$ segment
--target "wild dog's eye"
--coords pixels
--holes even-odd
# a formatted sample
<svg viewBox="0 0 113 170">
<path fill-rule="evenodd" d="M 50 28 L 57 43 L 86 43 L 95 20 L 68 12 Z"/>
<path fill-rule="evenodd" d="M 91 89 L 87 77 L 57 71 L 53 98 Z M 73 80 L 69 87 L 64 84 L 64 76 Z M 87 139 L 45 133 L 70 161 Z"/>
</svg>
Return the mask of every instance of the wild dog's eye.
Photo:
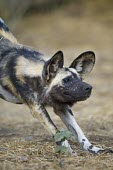
<svg viewBox="0 0 113 170">
<path fill-rule="evenodd" d="M 70 76 L 68 77 L 67 77 L 63 79 L 63 83 L 68 83 L 68 82 L 72 81 L 72 77 Z"/>
</svg>

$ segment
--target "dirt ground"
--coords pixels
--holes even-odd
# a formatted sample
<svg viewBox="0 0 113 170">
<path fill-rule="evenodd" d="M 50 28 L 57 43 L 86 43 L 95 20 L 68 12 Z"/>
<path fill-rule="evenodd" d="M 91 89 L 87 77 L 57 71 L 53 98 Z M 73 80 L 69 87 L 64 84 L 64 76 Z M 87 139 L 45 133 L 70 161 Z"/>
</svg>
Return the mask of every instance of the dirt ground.
<svg viewBox="0 0 113 170">
<path fill-rule="evenodd" d="M 81 16 L 67 15 L 68 11 L 64 8 L 63 13 L 60 9 L 49 14 L 36 14 L 24 17 L 19 23 L 14 33 L 20 42 L 33 47 L 39 51 L 51 56 L 58 50 L 63 50 L 65 57 L 65 63 L 67 67 L 77 55 L 87 50 L 93 50 L 96 54 L 96 64 L 92 72 L 86 80 L 88 82 L 93 86 L 93 91 L 91 97 L 86 101 L 80 102 L 72 108 L 78 123 L 86 135 L 93 144 L 105 148 L 113 149 L 113 17 L 112 19 L 113 13 L 109 13 L 105 15 L 102 14 L 97 17 L 91 16 L 86 14 Z M 39 121 L 33 118 L 30 114 L 29 110 L 23 105 L 16 105 L 0 100 L 0 170 L 39 170 L 37 169 L 45 170 L 47 169 L 52 170 L 67 169 L 85 170 L 89 169 L 96 170 L 100 169 L 104 170 L 108 169 L 113 170 L 113 154 L 107 153 L 103 153 L 100 155 L 94 155 L 84 152 L 76 142 L 70 142 L 75 151 L 79 154 L 76 158 L 70 155 L 62 155 L 56 154 L 54 150 L 55 146 L 51 136 L 42 126 Z M 50 114 L 56 125 L 61 128 L 64 127 L 59 118 L 49 109 Z"/>
</svg>

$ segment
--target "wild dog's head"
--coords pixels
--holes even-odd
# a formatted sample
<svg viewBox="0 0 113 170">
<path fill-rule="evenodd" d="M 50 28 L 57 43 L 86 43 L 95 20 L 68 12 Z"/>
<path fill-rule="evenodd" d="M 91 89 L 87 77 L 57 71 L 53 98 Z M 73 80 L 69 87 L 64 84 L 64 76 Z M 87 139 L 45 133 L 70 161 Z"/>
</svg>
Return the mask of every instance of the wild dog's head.
<svg viewBox="0 0 113 170">
<path fill-rule="evenodd" d="M 63 67 L 64 62 L 63 57 L 63 53 L 60 51 L 59 51 L 48 61 L 45 64 L 43 72 L 43 77 L 44 81 L 48 84 L 48 88 L 47 93 L 49 94 L 53 101 L 56 101 L 62 103 L 72 104 L 78 101 L 82 101 L 87 99 L 90 95 L 91 94 L 92 86 L 82 81 L 87 74 L 90 73 L 95 63 L 95 55 L 92 51 L 88 51 L 83 53 L 76 58 L 68 68 Z"/>
</svg>

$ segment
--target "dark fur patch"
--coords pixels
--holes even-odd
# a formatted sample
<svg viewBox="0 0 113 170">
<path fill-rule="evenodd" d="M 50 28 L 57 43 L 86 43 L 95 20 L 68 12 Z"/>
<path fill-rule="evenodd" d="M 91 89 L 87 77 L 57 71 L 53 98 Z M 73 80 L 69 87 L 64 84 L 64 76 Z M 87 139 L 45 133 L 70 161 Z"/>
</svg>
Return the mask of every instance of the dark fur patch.
<svg viewBox="0 0 113 170">
<path fill-rule="evenodd" d="M 39 77 L 35 77 L 31 78 L 27 77 L 24 77 L 26 84 L 28 84 L 30 87 L 31 85 L 31 87 L 34 91 L 38 93 L 39 97 L 41 95 L 43 91 L 43 87 L 41 82 L 41 78 Z"/>
<path fill-rule="evenodd" d="M 26 47 L 24 47 L 19 50 L 19 55 L 21 55 L 28 59 L 33 60 L 31 61 L 37 62 L 37 60 L 39 60 L 43 62 L 44 62 L 43 58 L 40 56 L 43 56 L 43 54 L 38 52 Z"/>
<path fill-rule="evenodd" d="M 93 145 L 90 145 L 89 148 L 91 151 L 93 147 Z"/>
<path fill-rule="evenodd" d="M 73 114 L 71 110 L 72 109 L 68 109 L 69 113 L 73 116 Z"/>
</svg>

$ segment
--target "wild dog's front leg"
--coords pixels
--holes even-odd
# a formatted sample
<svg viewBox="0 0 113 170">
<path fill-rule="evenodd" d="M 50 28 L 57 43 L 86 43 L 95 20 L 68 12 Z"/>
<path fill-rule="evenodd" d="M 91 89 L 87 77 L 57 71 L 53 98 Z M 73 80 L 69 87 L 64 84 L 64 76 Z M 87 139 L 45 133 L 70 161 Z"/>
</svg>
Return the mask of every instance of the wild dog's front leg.
<svg viewBox="0 0 113 170">
<path fill-rule="evenodd" d="M 45 106 L 39 105 L 34 105 L 30 108 L 32 108 L 31 111 L 31 112 L 33 116 L 34 117 L 40 120 L 40 122 L 44 125 L 46 129 L 48 129 L 49 132 L 52 133 L 53 136 L 59 131 L 52 121 L 48 113 L 44 107 Z M 67 140 L 64 141 L 59 143 L 56 143 L 56 144 L 67 147 L 69 152 L 75 154 L 75 153 L 71 148 Z"/>
<path fill-rule="evenodd" d="M 38 119 L 39 119 L 42 124 L 48 131 L 54 135 L 57 133 L 58 129 L 57 128 L 52 121 L 48 113 L 45 108 L 41 105 L 36 104 L 31 107 L 31 112 L 33 116 L 34 117 Z"/>
<path fill-rule="evenodd" d="M 57 110 L 55 111 L 62 120 L 67 127 L 72 133 L 74 136 L 78 141 L 85 151 L 86 150 L 90 152 L 97 153 L 98 153 L 104 149 L 97 147 L 96 147 L 92 145 L 86 137 L 77 123 L 70 108 L 68 106 L 64 108 L 64 111 L 63 109 L 59 110 Z"/>
</svg>

